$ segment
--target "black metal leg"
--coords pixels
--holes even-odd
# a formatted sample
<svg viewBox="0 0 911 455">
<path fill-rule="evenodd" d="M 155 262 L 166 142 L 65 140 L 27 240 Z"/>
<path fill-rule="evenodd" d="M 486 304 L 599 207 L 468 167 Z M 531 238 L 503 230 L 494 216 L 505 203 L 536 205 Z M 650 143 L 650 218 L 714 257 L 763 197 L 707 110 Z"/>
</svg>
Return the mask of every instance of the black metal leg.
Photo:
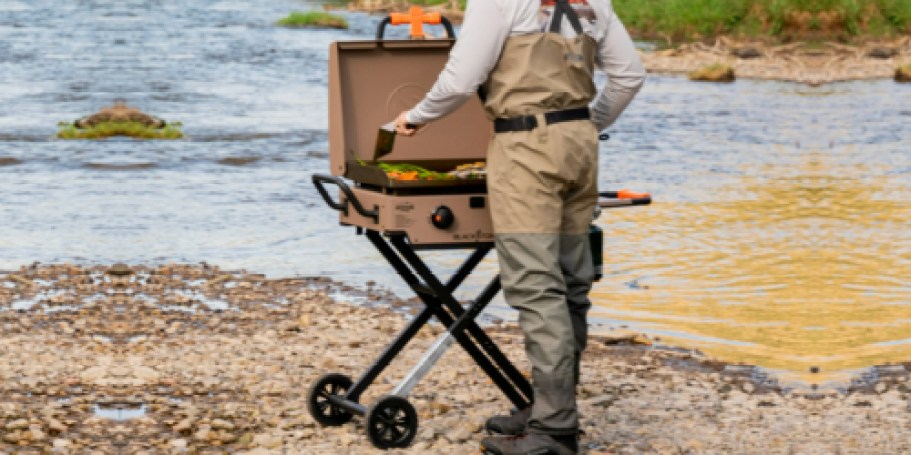
<svg viewBox="0 0 911 455">
<path fill-rule="evenodd" d="M 433 314 L 432 308 L 425 308 L 409 324 L 384 351 L 376 361 L 371 366 L 353 385 L 344 398 L 355 402 L 358 402 L 362 393 L 365 391 L 407 344 L 429 320 Z"/>
<path fill-rule="evenodd" d="M 525 378 L 475 322 L 473 317 L 463 319 L 464 329 L 478 342 L 477 346 L 468 340 L 462 341 L 460 335 L 465 332 L 452 330 L 454 320 L 444 310 L 435 314 L 447 328 L 451 330 L 456 338 L 482 368 L 510 399 L 520 409 L 530 404 L 532 396 L 531 386 Z M 424 279 L 437 298 L 419 294 L 426 305 L 439 307 L 441 302 L 457 319 L 466 312 L 452 295 L 450 290 L 443 286 L 427 266 L 406 242 L 403 236 L 393 236 L 390 242 L 420 277 Z M 480 305 L 475 310 L 479 314 L 500 289 L 499 279 L 495 278 L 476 301 L 474 305 Z M 493 368 L 489 361 L 481 356 L 476 347 L 480 347 L 495 364 L 498 369 Z M 409 270 L 412 282 L 419 282 Z M 509 380 L 505 380 L 500 372 L 505 373 Z M 524 397 L 515 392 L 517 387 Z M 485 297 L 486 301 L 479 298 Z"/>
<path fill-rule="evenodd" d="M 365 234 L 368 238 L 426 306 L 387 347 L 380 356 L 348 390 L 344 396 L 332 396 L 328 399 L 336 405 L 354 414 L 365 415 L 367 408 L 359 403 L 360 397 L 433 315 L 447 328 L 456 340 L 517 408 L 523 408 L 531 402 L 532 392 L 528 382 L 476 323 L 475 319 L 500 290 L 500 282 L 498 276 L 490 282 L 467 309 L 462 307 L 452 294 L 479 264 L 492 248 L 490 244 L 479 245 L 469 256 L 444 285 L 440 281 L 413 250 L 403 236 L 392 236 L 388 242 L 379 232 L 367 230 Z"/>
</svg>

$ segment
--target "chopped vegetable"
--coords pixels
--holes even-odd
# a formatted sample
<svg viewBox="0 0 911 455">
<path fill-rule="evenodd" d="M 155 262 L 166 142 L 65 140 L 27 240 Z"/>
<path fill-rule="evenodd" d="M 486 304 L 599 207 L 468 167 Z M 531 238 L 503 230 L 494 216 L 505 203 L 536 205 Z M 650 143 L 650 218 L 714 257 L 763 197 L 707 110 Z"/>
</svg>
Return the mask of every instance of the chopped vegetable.
<svg viewBox="0 0 911 455">
<path fill-rule="evenodd" d="M 439 172 L 430 170 L 413 164 L 403 163 L 388 163 L 380 162 L 375 165 L 386 173 L 389 179 L 399 181 L 438 180 L 455 180 L 482 179 L 486 177 L 486 162 L 469 163 L 457 166 L 454 170 L 447 172 Z M 359 160 L 360 164 L 365 165 L 369 164 Z"/>
</svg>

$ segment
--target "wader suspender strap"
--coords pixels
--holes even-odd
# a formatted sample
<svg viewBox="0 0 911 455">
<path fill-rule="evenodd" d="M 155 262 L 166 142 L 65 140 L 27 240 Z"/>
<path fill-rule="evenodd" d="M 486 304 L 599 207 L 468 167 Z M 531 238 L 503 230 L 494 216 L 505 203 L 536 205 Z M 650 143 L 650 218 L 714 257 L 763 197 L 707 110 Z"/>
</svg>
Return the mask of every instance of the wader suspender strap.
<svg viewBox="0 0 911 455">
<path fill-rule="evenodd" d="M 575 32 L 579 35 L 583 34 L 583 29 L 577 13 L 569 4 L 567 0 L 556 0 L 554 14 L 549 31 L 552 33 L 559 33 L 561 27 L 564 14 L 569 21 Z"/>
</svg>

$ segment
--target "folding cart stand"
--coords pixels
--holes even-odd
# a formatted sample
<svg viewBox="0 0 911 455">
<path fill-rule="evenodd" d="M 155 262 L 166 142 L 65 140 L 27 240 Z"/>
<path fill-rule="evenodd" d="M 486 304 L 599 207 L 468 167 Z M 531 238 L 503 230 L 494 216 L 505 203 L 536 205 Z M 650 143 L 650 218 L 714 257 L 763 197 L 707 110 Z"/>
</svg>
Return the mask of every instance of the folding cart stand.
<svg viewBox="0 0 911 455">
<path fill-rule="evenodd" d="M 374 230 L 358 228 L 371 242 L 426 306 L 405 328 L 356 382 L 347 376 L 335 373 L 325 375 L 314 383 L 308 395 L 308 409 L 318 423 L 328 426 L 338 426 L 349 422 L 354 415 L 365 416 L 367 435 L 373 445 L 381 449 L 408 447 L 416 435 L 418 424 L 417 413 L 406 397 L 454 341 L 459 343 L 472 358 L 518 409 L 528 406 L 532 399 L 531 385 L 474 321 L 500 290 L 499 276 L 493 278 L 473 301 L 464 307 L 452 295 L 493 247 L 493 242 L 424 247 L 411 244 L 404 233 L 384 233 Z M 367 407 L 358 401 L 363 393 L 402 350 L 432 316 L 448 329 L 427 351 L 418 363 L 392 391 Z M 337 210 L 347 212 L 351 206 L 362 216 L 370 217 L 377 214 L 363 206 L 342 178 L 325 175 L 313 175 L 313 182 L 328 205 Z M 444 285 L 418 255 L 416 249 L 461 248 L 474 250 Z M 601 196 L 615 198 L 598 203 L 603 209 L 648 204 L 652 201 L 648 195 L 617 200 L 618 192 L 604 192 Z M 341 202 L 333 201 L 325 187 L 327 183 L 337 185 L 345 197 Z"/>
</svg>

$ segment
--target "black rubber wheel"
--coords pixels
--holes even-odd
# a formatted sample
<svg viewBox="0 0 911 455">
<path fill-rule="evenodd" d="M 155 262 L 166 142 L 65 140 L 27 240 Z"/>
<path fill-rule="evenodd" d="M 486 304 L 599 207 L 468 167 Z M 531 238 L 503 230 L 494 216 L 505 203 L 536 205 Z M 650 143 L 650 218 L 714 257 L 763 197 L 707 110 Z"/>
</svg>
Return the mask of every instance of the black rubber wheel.
<svg viewBox="0 0 911 455">
<path fill-rule="evenodd" d="M 372 444 L 379 449 L 404 448 L 409 446 L 416 436 L 418 427 L 418 418 L 414 407 L 404 398 L 389 395 L 382 397 L 371 406 L 366 415 L 366 425 L 367 435 Z"/>
<path fill-rule="evenodd" d="M 308 395 L 308 409 L 313 418 L 320 424 L 326 426 L 339 426 L 348 422 L 353 418 L 353 414 L 333 403 L 329 399 L 330 396 L 344 396 L 351 387 L 353 383 L 350 377 L 340 374 L 327 374 L 318 379 L 312 386 Z"/>
</svg>

